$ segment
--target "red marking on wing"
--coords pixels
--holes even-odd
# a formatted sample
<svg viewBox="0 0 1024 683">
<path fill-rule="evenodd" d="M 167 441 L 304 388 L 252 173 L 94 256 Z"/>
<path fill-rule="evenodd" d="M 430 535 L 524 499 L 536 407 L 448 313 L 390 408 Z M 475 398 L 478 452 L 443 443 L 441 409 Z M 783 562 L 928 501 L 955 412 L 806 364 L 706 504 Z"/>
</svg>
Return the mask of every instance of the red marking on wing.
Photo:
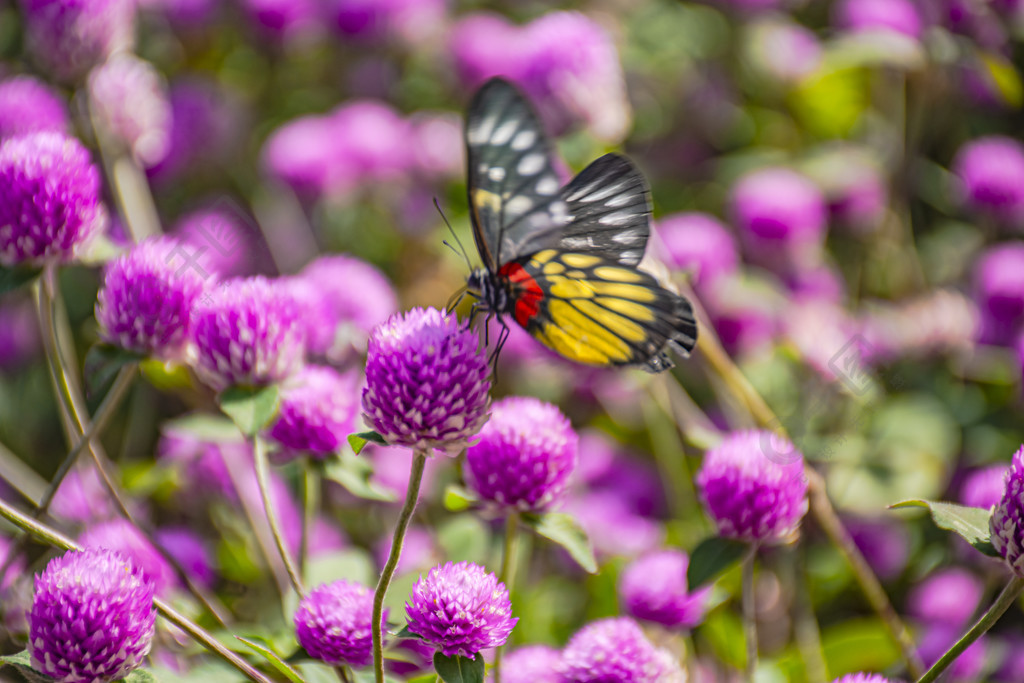
<svg viewBox="0 0 1024 683">
<path fill-rule="evenodd" d="M 513 262 L 504 265 L 498 273 L 514 285 L 510 288 L 515 299 L 514 314 L 515 319 L 522 327 L 526 328 L 530 320 L 539 313 L 540 303 L 544 296 L 544 291 L 533 277 L 519 263 Z"/>
</svg>

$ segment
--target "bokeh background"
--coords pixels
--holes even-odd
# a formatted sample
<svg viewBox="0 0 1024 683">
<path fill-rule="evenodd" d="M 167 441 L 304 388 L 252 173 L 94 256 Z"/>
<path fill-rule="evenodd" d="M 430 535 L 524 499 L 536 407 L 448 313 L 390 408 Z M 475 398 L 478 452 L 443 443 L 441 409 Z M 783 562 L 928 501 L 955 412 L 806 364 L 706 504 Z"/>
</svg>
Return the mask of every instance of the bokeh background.
<svg viewBox="0 0 1024 683">
<path fill-rule="evenodd" d="M 474 89 L 493 74 L 511 78 L 534 100 L 564 162 L 565 179 L 605 151 L 624 151 L 643 171 L 651 184 L 655 229 L 648 251 L 650 269 L 695 295 L 725 347 L 827 481 L 830 494 L 929 661 L 953 642 L 980 602 L 1006 580 L 1006 571 L 913 513 L 885 509 L 899 500 L 928 497 L 987 507 L 997 502 L 1008 460 L 1022 442 L 1021 359 L 1024 354 L 1024 159 L 1020 38 L 1024 35 L 1024 7 L 1014 0 L 722 0 L 700 3 L 663 0 L 487 3 L 434 0 L 155 0 L 84 1 L 92 18 L 64 36 L 32 29 L 31 18 L 46 2 L 0 2 L 0 138 L 42 128 L 75 133 L 105 166 L 111 225 L 88 263 L 64 269 L 60 276 L 79 364 L 98 336 L 93 309 L 102 271 L 94 264 L 127 245 L 125 198 L 137 197 L 150 226 L 203 249 L 201 268 L 212 276 L 304 274 L 326 293 L 341 329 L 328 360 L 357 380 L 368 330 L 392 313 L 414 306 L 443 306 L 470 270 L 462 255 L 442 244 L 449 237 L 434 200 L 472 253 L 465 189 L 461 115 Z M 499 361 L 495 395 L 535 395 L 560 405 L 581 435 L 580 462 L 563 507 L 584 522 L 600 560 L 601 572 L 587 577 L 560 550 L 538 538 L 528 541 L 533 560 L 513 594 L 516 642 L 561 644 L 587 620 L 618 613 L 617 576 L 632 558 L 667 544 L 690 549 L 709 532 L 690 480 L 716 431 L 754 426 L 700 357 L 680 362 L 671 378 L 570 366 L 515 329 Z M 243 444 L 207 417 L 212 398 L 182 369 L 150 362 L 103 439 L 141 516 L 169 540 L 249 629 L 286 642 L 290 635 L 265 598 L 274 593 L 240 511 L 239 499 L 254 495 L 226 470 L 248 457 Z M 801 544 L 766 551 L 758 579 L 764 680 L 815 680 L 856 670 L 899 670 L 897 651 L 867 607 L 840 555 L 809 520 Z M 0 295 L 0 453 L 9 501 L 50 477 L 66 450 L 28 292 Z M 352 576 L 372 585 L 397 506 L 369 498 L 384 489 L 402 493 L 410 459 L 405 451 L 370 446 L 361 457 L 374 468 L 362 497 L 327 481 L 309 571 L 322 579 Z M 396 616 L 417 572 L 444 558 L 496 562 L 501 528 L 475 513 L 445 509 L 443 487 L 459 480 L 458 462 L 438 456 L 429 466 L 424 498 L 390 607 Z M 685 639 L 695 680 L 732 680 L 744 662 L 736 571 L 719 582 L 704 619 Z M 949 681 L 1019 681 L 1024 675 L 1024 619 L 1016 608 L 959 661 Z M 84 468 L 63 485 L 55 510 L 60 526 L 75 533 L 116 515 L 98 483 Z M 164 676 L 225 675 L 176 633 L 164 631 L 154 656 Z M 299 470 L 277 469 L 281 513 L 294 535 L 299 524 Z M 18 641 L 24 585 L 4 601 L 9 645 Z M 333 253 L 348 255 L 313 273 L 307 264 Z M 120 159 L 128 178 L 120 191 L 110 182 Z M 822 652 L 820 662 L 806 662 L 808 643 Z"/>
</svg>

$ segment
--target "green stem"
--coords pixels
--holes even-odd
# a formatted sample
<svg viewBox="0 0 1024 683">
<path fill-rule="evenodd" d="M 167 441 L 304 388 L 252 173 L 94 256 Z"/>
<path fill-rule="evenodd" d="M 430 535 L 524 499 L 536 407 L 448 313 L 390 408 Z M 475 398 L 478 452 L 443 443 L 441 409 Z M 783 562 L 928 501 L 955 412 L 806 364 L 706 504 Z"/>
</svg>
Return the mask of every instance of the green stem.
<svg viewBox="0 0 1024 683">
<path fill-rule="evenodd" d="M 902 657 L 911 677 L 918 678 L 924 669 L 909 631 L 894 609 L 884 588 L 841 521 L 827 494 L 824 480 L 814 468 L 805 463 L 810 509 L 832 543 L 848 563 L 861 589 L 872 608 L 881 620 L 891 638 L 901 650 Z M 708 321 L 708 317 L 692 289 L 683 284 L 682 289 L 693 305 L 703 331 L 697 344 L 699 350 L 717 376 L 724 381 L 730 392 L 747 407 L 750 413 L 762 427 L 788 438 L 785 428 L 764 400 L 726 353 Z"/>
<path fill-rule="evenodd" d="M 426 450 L 415 450 L 405 500 L 396 525 L 389 555 L 381 574 L 375 591 L 372 620 L 372 636 L 375 683 L 384 683 L 382 617 L 383 619 L 383 604 L 389 586 L 397 567 L 401 553 L 405 535 L 417 503 L 427 456 Z"/>
<path fill-rule="evenodd" d="M 179 613 L 166 603 L 158 598 L 154 598 L 154 606 L 163 617 L 189 634 L 192 638 L 252 680 L 261 683 L 272 683 L 269 679 L 236 654 L 226 648 L 204 629 Z M 17 510 L 0 498 L 0 516 L 40 540 L 63 550 L 81 550 L 76 543 L 62 534 L 39 521 L 33 519 Z"/>
<path fill-rule="evenodd" d="M 746 646 L 746 679 L 749 683 L 753 683 L 758 659 L 758 649 L 756 615 L 756 604 L 754 582 L 754 566 L 757 548 L 754 546 L 742 564 L 742 608 Z"/>
<path fill-rule="evenodd" d="M 300 573 L 304 573 L 308 557 L 308 551 L 310 540 L 310 535 L 313 529 L 319 505 L 320 482 L 318 472 L 308 458 L 304 458 L 302 462 L 303 476 L 303 513 L 299 555 L 299 565 Z"/>
<path fill-rule="evenodd" d="M 518 528 L 520 516 L 518 511 L 513 511 L 507 516 L 500 579 L 505 585 L 510 597 L 513 591 L 515 578 L 517 553 L 519 534 Z M 504 647 L 502 644 L 496 651 L 493 671 L 494 683 L 501 683 L 501 671 Z"/>
<path fill-rule="evenodd" d="M 1017 599 L 1024 588 L 1024 577 L 1014 577 L 1005 587 L 988 610 L 963 637 L 959 640 L 923 675 L 919 678 L 918 683 L 930 683 L 935 680 L 972 644 L 992 627 Z"/>
<path fill-rule="evenodd" d="M 47 511 L 60 486 L 86 445 L 103 431 L 116 411 L 133 380 L 137 366 L 133 365 L 122 367 L 113 384 L 97 410 L 91 423 L 85 433 L 79 436 L 63 461 L 31 514 L 33 519 L 40 519 Z M 15 558 L 23 551 L 27 543 L 28 535 L 23 533 L 16 540 L 0 568 L 0 583 L 2 581 Z"/>
<path fill-rule="evenodd" d="M 292 557 L 282 533 L 275 507 L 271 498 L 269 486 L 269 464 L 264 441 L 258 436 L 253 436 L 252 443 L 254 452 L 257 481 L 265 512 L 272 536 L 293 588 L 300 597 L 304 596 L 305 592 L 299 571 Z"/>
</svg>

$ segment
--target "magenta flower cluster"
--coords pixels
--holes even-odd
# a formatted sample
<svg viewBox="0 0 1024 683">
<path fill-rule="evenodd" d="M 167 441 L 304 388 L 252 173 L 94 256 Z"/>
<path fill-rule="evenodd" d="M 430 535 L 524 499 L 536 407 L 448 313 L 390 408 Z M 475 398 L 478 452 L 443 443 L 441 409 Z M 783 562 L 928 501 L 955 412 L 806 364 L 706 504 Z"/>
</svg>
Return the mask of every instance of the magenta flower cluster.
<svg viewBox="0 0 1024 683">
<path fill-rule="evenodd" d="M 413 586 L 412 593 L 406 605 L 409 629 L 446 656 L 474 657 L 483 650 L 503 645 L 511 633 L 518 619 L 512 616 L 508 591 L 503 583 L 481 566 L 469 562 L 449 563 L 432 569 Z"/>
<path fill-rule="evenodd" d="M 309 592 L 302 600 L 294 616 L 295 632 L 300 645 L 313 657 L 332 665 L 344 665 L 363 668 L 372 662 L 372 643 L 371 632 L 373 605 L 373 592 L 365 586 L 345 580 L 339 580 L 329 584 L 324 584 Z"/>
<path fill-rule="evenodd" d="M 656 623 L 671 629 L 688 629 L 698 625 L 703 619 L 705 609 L 710 597 L 710 587 L 699 589 L 691 594 L 688 590 L 686 576 L 690 558 L 681 550 L 667 549 L 647 554 L 633 561 L 622 573 L 619 585 L 619 591 L 625 611 L 636 619 Z"/>
<path fill-rule="evenodd" d="M 1024 445 L 1014 455 L 1009 470 L 1006 474 L 1003 495 L 993 511 L 990 521 L 991 540 L 994 547 L 1003 557 L 1010 570 L 1018 576 L 1024 576 Z"/>
<path fill-rule="evenodd" d="M 354 372 L 342 374 L 328 366 L 307 366 L 293 376 L 282 385 L 279 414 L 270 431 L 270 436 L 292 453 L 308 453 L 316 457 L 324 457 L 338 450 L 345 442 L 346 437 L 355 430 L 355 421 L 358 410 L 358 378 Z"/>
<path fill-rule="evenodd" d="M 107 550 L 68 551 L 50 562 L 44 572 L 35 578 L 35 592 L 29 616 L 28 648 L 35 668 L 61 683 L 106 683 L 123 678 L 141 665 L 149 652 L 155 629 L 156 612 L 153 606 L 153 586 L 133 563 L 120 554 Z"/>
<path fill-rule="evenodd" d="M 606 681 L 614 681 L 618 683 L 646 683 L 652 681 L 663 683 L 684 683 L 685 675 L 669 652 L 657 649 L 646 637 L 636 622 L 627 617 L 601 619 L 586 625 L 572 637 L 564 649 L 558 668 L 561 683 L 602 683 Z"/>
</svg>

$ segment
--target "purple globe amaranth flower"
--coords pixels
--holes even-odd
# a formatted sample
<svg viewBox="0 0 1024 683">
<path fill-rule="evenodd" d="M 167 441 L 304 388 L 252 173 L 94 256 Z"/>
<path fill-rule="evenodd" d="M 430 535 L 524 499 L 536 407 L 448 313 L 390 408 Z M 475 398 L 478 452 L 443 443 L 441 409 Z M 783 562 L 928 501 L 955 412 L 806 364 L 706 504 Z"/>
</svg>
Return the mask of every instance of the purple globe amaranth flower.
<svg viewBox="0 0 1024 683">
<path fill-rule="evenodd" d="M 408 486 L 409 473 L 414 456 L 413 452 L 406 448 L 389 447 L 370 444 L 363 451 L 373 464 L 372 484 L 392 491 L 396 502 L 404 500 Z M 446 463 L 439 460 L 428 459 L 425 466 L 420 489 L 420 500 L 427 498 L 433 489 L 439 473 Z"/>
<path fill-rule="evenodd" d="M 123 678 L 142 665 L 150 649 L 155 630 L 154 587 L 130 560 L 111 550 L 85 550 L 68 552 L 50 561 L 45 570 L 35 578 L 35 592 L 29 617 L 30 627 L 28 645 L 34 668 L 61 683 L 105 683 Z"/>
<path fill-rule="evenodd" d="M 60 80 L 71 83 L 82 77 L 94 66 L 101 63 L 118 50 L 130 48 L 133 41 L 135 0 L 20 0 L 25 22 L 26 42 L 35 59 Z"/>
<path fill-rule="evenodd" d="M 509 595 L 505 585 L 480 565 L 468 562 L 449 563 L 432 569 L 414 585 L 406 609 L 409 630 L 420 636 L 447 657 L 459 656 L 473 658 L 483 650 L 504 645 L 518 620 L 512 616 Z"/>
<path fill-rule="evenodd" d="M 177 220 L 171 234 L 188 245 L 182 257 L 188 260 L 190 268 L 207 280 L 218 276 L 223 278 L 242 276 L 252 272 L 254 251 L 252 231 L 236 208 L 226 203 L 222 206 L 208 206 L 192 210 Z"/>
<path fill-rule="evenodd" d="M 991 247 L 981 255 L 975 265 L 973 274 L 975 297 L 982 319 L 981 341 L 996 344 L 1010 344 L 1024 325 L 1024 245 L 1017 243 L 1008 243 Z"/>
<path fill-rule="evenodd" d="M 196 371 L 207 383 L 219 390 L 233 385 L 256 386 L 282 381 L 302 369 L 305 350 L 305 332 L 296 302 L 280 285 L 262 276 L 228 281 L 210 291 L 208 297 L 199 301 L 192 310 L 192 333 L 197 352 Z"/>
<path fill-rule="evenodd" d="M 294 616 L 296 636 L 301 646 L 314 658 L 332 665 L 345 665 L 360 668 L 372 663 L 372 630 L 373 591 L 360 584 L 344 580 L 339 580 L 332 583 L 318 586 L 303 598 Z"/>
<path fill-rule="evenodd" d="M 1009 470 L 1005 476 L 1005 483 L 1003 495 L 993 511 L 990 521 L 991 540 L 995 548 L 1005 560 L 1010 569 L 1018 576 L 1024 576 L 1024 445 L 1013 456 Z"/>
<path fill-rule="evenodd" d="M 152 586 L 157 596 L 165 596 L 177 585 L 177 577 L 173 568 L 148 539 L 133 524 L 122 518 L 118 518 L 91 525 L 79 536 L 79 543 L 84 548 L 103 548 L 117 552 L 131 560 Z"/>
<path fill-rule="evenodd" d="M 478 441 L 466 450 L 465 475 L 468 486 L 483 500 L 491 502 L 502 510 L 544 511 L 560 500 L 577 460 L 578 438 L 569 421 L 556 406 L 531 397 L 512 397 L 501 400 L 492 406 L 491 418 L 480 431 Z"/>
<path fill-rule="evenodd" d="M 464 16 L 454 25 L 450 44 L 456 69 L 461 79 L 469 85 L 474 86 L 481 84 L 491 77 L 501 75 L 518 82 L 524 77 L 531 57 L 521 28 L 511 23 L 501 15 L 490 13 L 475 13 Z"/>
<path fill-rule="evenodd" d="M 333 17 L 336 29 L 342 36 L 374 40 L 394 38 L 414 45 L 435 34 L 443 25 L 447 8 L 447 0 L 332 0 L 327 10 Z"/>
<path fill-rule="evenodd" d="M 106 227 L 107 216 L 100 199 L 100 176 L 87 151 L 78 141 L 59 133 L 45 132 L 26 135 L 4 141 L 0 146 L 0 186 L 5 189 L 0 201 L 0 266 L 11 266 L 25 263 L 36 265 L 49 261 L 61 262 L 71 260 L 89 239 Z"/>
<path fill-rule="evenodd" d="M 93 467 L 75 468 L 68 472 L 54 497 L 50 508 L 55 516 L 64 520 L 81 523 L 107 519 L 115 516 L 116 512 L 110 496 Z"/>
<path fill-rule="evenodd" d="M 880 578 L 888 580 L 897 578 L 906 567 L 909 559 L 911 542 L 906 527 L 896 519 L 876 519 L 855 517 L 843 520 L 855 544 L 874 571 Z"/>
<path fill-rule="evenodd" d="M 856 32 L 867 31 L 888 31 L 902 34 L 915 39 L 920 38 L 923 29 L 921 17 L 912 0 L 842 0 L 836 5 L 835 12 L 836 23 L 842 27 Z"/>
<path fill-rule="evenodd" d="M 164 80 L 151 64 L 130 54 L 117 54 L 90 73 L 88 87 L 92 114 L 108 135 L 117 140 L 129 150 L 143 167 L 153 166 L 164 158 L 170 146 L 171 110 Z"/>
<path fill-rule="evenodd" d="M 780 321 L 788 301 L 780 290 L 776 281 L 748 272 L 738 271 L 717 279 L 706 288 L 705 301 L 714 326 L 727 352 L 733 355 L 749 355 L 761 351 L 770 345 L 780 330 Z"/>
<path fill-rule="evenodd" d="M 580 496 L 569 501 L 566 506 L 567 511 L 575 517 L 586 532 L 599 558 L 618 556 L 634 557 L 657 548 L 664 542 L 664 529 L 656 520 L 637 514 L 630 502 L 614 490 L 605 489 Z"/>
<path fill-rule="evenodd" d="M 1005 478 L 1008 471 L 1008 466 L 1000 464 L 977 468 L 967 473 L 960 488 L 959 500 L 961 504 L 971 507 L 990 509 L 999 503 L 1003 495 Z"/>
<path fill-rule="evenodd" d="M 988 136 L 972 140 L 961 147 L 953 161 L 952 170 L 959 179 L 963 202 L 973 211 L 992 218 L 1002 224 L 1018 227 L 1024 222 L 1024 146 L 1016 139 L 1000 136 Z"/>
<path fill-rule="evenodd" d="M 680 213 L 663 217 L 657 222 L 655 231 L 666 254 L 664 261 L 672 268 L 690 272 L 695 286 L 705 286 L 722 275 L 734 272 L 737 268 L 739 261 L 738 249 L 735 239 L 721 222 L 710 215 L 699 213 Z"/>
<path fill-rule="evenodd" d="M 561 683 L 557 668 L 561 660 L 561 653 L 554 648 L 544 645 L 529 645 L 515 649 L 505 655 L 502 671 L 502 682 L 507 683 Z"/>
<path fill-rule="evenodd" d="M 354 350 L 363 351 L 370 331 L 397 311 L 397 299 L 394 288 L 382 272 L 368 263 L 352 256 L 338 254 L 320 257 L 308 264 L 298 276 L 292 279 L 295 284 L 295 294 L 302 302 L 306 311 L 307 345 L 311 354 L 336 362 L 348 360 Z"/>
<path fill-rule="evenodd" d="M 355 421 L 358 410 L 358 394 L 359 376 L 353 372 L 341 374 L 332 368 L 324 366 L 308 366 L 291 377 L 282 387 L 278 417 L 270 430 L 270 436 L 292 453 L 308 453 L 316 457 L 324 457 L 338 450 L 345 442 L 347 436 L 355 430 Z"/>
<path fill-rule="evenodd" d="M 98 293 L 95 315 L 101 329 L 100 335 L 106 342 L 134 352 L 165 358 L 180 358 L 189 339 L 191 310 L 203 294 L 204 280 L 188 261 L 188 255 L 181 243 L 171 238 L 149 238 L 108 264 L 105 269 L 103 285 Z"/>
<path fill-rule="evenodd" d="M 689 629 L 701 623 L 710 595 L 710 586 L 691 593 L 687 590 L 686 576 L 689 560 L 687 553 L 673 549 L 666 549 L 645 555 L 635 560 L 624 569 L 619 582 L 619 592 L 625 611 L 634 618 L 659 624 L 671 629 Z"/>
<path fill-rule="evenodd" d="M 43 82 L 31 76 L 15 76 L 0 81 L 0 141 L 7 138 L 37 132 L 51 132 L 66 133 L 70 127 L 66 105 L 59 95 Z"/>
<path fill-rule="evenodd" d="M 462 125 L 458 117 L 448 112 L 416 112 L 409 120 L 413 145 L 413 152 L 415 171 L 422 177 L 429 179 L 453 179 L 459 177 L 465 167 L 465 157 L 462 143 Z"/>
<path fill-rule="evenodd" d="M 159 459 L 169 461 L 180 470 L 184 486 L 182 490 L 188 496 L 236 501 L 238 496 L 230 474 L 231 470 L 253 471 L 253 457 L 252 450 L 235 425 L 227 421 L 209 423 L 205 415 L 197 414 L 162 424 L 160 439 L 157 444 L 156 452 Z"/>
<path fill-rule="evenodd" d="M 851 673 L 836 679 L 832 683 L 893 683 L 891 680 L 881 675 L 869 673 Z"/>
<path fill-rule="evenodd" d="M 790 441 L 767 431 L 750 430 L 731 433 L 718 445 L 707 452 L 695 481 L 705 509 L 715 522 L 722 536 L 758 543 L 788 542 L 796 535 L 801 520 L 808 510 L 807 489 L 803 456 Z"/>
<path fill-rule="evenodd" d="M 750 63 L 776 81 L 785 84 L 793 84 L 798 83 L 818 70 L 822 60 L 822 48 L 817 38 L 813 32 L 797 23 L 772 17 L 758 22 L 753 25 L 746 40 Z"/>
<path fill-rule="evenodd" d="M 416 449 L 437 449 L 453 456 L 466 447 L 468 439 L 475 435 L 487 420 L 489 403 L 488 363 L 481 351 L 478 337 L 453 316 L 446 316 L 436 309 L 416 309 L 394 316 L 374 330 L 369 340 L 366 368 L 366 386 L 362 395 L 364 419 L 392 445 L 401 445 Z"/>
<path fill-rule="evenodd" d="M 335 180 L 335 159 L 330 149 L 333 132 L 333 123 L 329 115 L 307 115 L 292 120 L 277 129 L 267 138 L 261 151 L 261 166 L 268 175 L 290 187 L 303 198 L 314 198 L 331 193 L 333 187 L 341 182 Z"/>
<path fill-rule="evenodd" d="M 321 20 L 321 8 L 318 2 L 311 0 L 243 0 L 240 4 L 252 23 L 265 35 L 278 40 L 309 39 L 319 32 Z"/>
<path fill-rule="evenodd" d="M 964 626 L 972 616 L 984 593 L 984 586 L 982 581 L 970 571 L 960 568 L 951 568 L 935 572 L 924 581 L 913 587 L 908 598 L 908 613 L 925 624 L 941 623 L 956 626 Z"/>
<path fill-rule="evenodd" d="M 0 370 L 15 371 L 25 369 L 41 351 L 39 329 L 35 307 L 24 293 L 14 292 L 0 296 Z"/>
<path fill-rule="evenodd" d="M 558 668 L 561 683 L 604 683 L 610 681 L 617 683 L 683 683 L 685 676 L 670 653 L 656 648 L 644 635 L 642 630 L 632 619 L 620 617 L 601 619 L 584 626 L 569 640 L 562 653 L 562 660 Z"/>
<path fill-rule="evenodd" d="M 732 218 L 751 257 L 763 264 L 788 269 L 816 256 L 824 237 L 827 226 L 827 210 L 823 195 L 816 185 L 804 176 L 787 168 L 770 167 L 754 171 L 741 178 L 733 188 L 730 201 Z"/>
<path fill-rule="evenodd" d="M 823 190 L 831 217 L 856 232 L 865 233 L 877 228 L 884 217 L 888 202 L 888 190 L 882 164 L 875 156 L 863 148 L 847 144 L 838 144 L 830 146 L 803 165 L 802 170 Z"/>
<path fill-rule="evenodd" d="M 197 533 L 184 526 L 172 526 L 159 529 L 154 532 L 154 542 L 177 562 L 188 575 L 191 580 L 206 588 L 211 588 L 216 578 L 216 574 L 212 557 L 207 545 Z"/>
</svg>

